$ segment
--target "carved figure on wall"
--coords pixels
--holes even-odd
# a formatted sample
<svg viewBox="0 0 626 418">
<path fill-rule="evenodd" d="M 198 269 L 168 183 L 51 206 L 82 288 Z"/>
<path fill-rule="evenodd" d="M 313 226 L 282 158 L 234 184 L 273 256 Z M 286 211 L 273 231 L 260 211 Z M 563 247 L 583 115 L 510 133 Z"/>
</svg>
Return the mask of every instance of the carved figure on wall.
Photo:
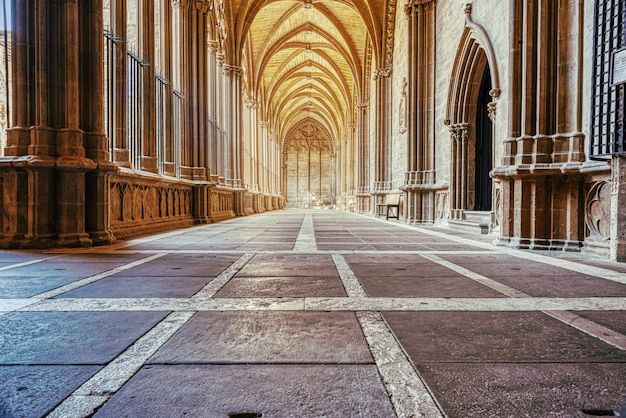
<svg viewBox="0 0 626 418">
<path fill-rule="evenodd" d="M 399 106 L 399 132 L 402 134 L 407 132 L 408 109 L 407 106 L 407 93 L 406 91 L 407 87 L 407 83 L 406 78 L 403 79 L 401 96 Z"/>
</svg>

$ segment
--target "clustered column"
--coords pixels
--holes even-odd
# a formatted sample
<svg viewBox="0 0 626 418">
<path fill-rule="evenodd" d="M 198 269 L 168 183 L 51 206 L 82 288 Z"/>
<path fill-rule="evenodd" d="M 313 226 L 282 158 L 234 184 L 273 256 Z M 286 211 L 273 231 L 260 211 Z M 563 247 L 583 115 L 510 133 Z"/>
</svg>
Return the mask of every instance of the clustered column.
<svg viewBox="0 0 626 418">
<path fill-rule="evenodd" d="M 434 157 L 435 128 L 434 123 L 435 95 L 434 91 L 435 83 L 435 59 L 436 2 L 432 0 L 412 0 L 404 7 L 408 20 L 408 75 L 407 168 L 404 189 L 407 194 L 405 210 L 405 218 L 407 222 L 432 222 L 434 218 L 434 194 L 433 187 L 435 182 Z"/>
<path fill-rule="evenodd" d="M 581 173 L 584 156 L 584 136 L 581 132 L 581 87 L 583 71 L 581 58 L 582 42 L 578 30 L 584 19 L 582 3 L 576 1 L 514 0 L 512 4 L 511 22 L 510 111 L 511 138 L 506 141 L 503 166 L 494 169 L 494 175 L 501 180 L 503 215 L 500 243 L 522 248 L 577 249 L 584 238 L 582 188 L 584 183 Z"/>
<path fill-rule="evenodd" d="M 376 140 L 375 149 L 376 155 L 375 180 L 375 191 L 379 196 L 383 196 L 391 189 L 390 180 L 391 157 L 390 153 L 391 131 L 391 108 L 390 104 L 391 98 L 391 68 L 386 67 L 376 71 L 374 77 L 376 84 Z"/>
<path fill-rule="evenodd" d="M 109 159 L 103 132 L 103 100 L 101 64 L 103 57 L 102 0 L 55 2 L 44 0 L 16 0 L 13 42 L 13 93 L 20 99 L 13 101 L 12 126 L 7 133 L 6 158 L 0 164 L 0 174 L 3 187 L 0 245 L 4 247 L 21 247 L 78 246 L 91 245 L 92 241 L 86 230 L 86 173 L 99 167 L 96 161 Z M 89 225 L 100 238 L 107 236 L 104 214 L 89 214 L 100 218 Z M 106 207 L 102 202 L 89 201 L 90 209 L 101 210 Z M 90 65 L 83 65 L 83 58 Z"/>
</svg>

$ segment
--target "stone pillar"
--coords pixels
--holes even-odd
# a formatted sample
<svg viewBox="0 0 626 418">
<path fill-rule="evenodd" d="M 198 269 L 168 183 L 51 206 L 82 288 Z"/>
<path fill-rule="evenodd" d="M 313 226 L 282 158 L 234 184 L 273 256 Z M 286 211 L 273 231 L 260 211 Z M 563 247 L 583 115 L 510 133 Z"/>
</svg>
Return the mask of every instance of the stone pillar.
<svg viewBox="0 0 626 418">
<path fill-rule="evenodd" d="M 219 183 L 218 154 L 218 99 L 219 95 L 218 88 L 217 74 L 219 74 L 217 66 L 217 57 L 216 57 L 218 45 L 216 41 L 210 40 L 208 43 L 208 61 L 207 65 L 208 73 L 208 88 L 209 92 L 208 99 L 208 116 L 210 123 L 209 129 L 210 129 L 208 142 L 208 160 L 211 176 L 210 181 L 214 183 Z"/>
<path fill-rule="evenodd" d="M 126 144 L 127 136 L 127 100 L 128 96 L 127 75 L 127 23 L 126 0 L 111 0 L 111 7 L 112 31 L 115 36 L 120 42 L 115 49 L 115 96 L 113 100 L 115 101 L 115 124 L 114 128 L 113 161 L 120 167 L 130 167 L 130 154 Z"/>
<path fill-rule="evenodd" d="M 140 56 L 148 64 L 143 67 L 142 76 L 143 93 L 142 102 L 143 107 L 142 112 L 141 165 L 141 170 L 153 173 L 158 173 L 158 167 L 156 155 L 156 105 L 155 90 L 156 86 L 155 49 L 154 0 L 138 0 L 138 47 Z"/>
<path fill-rule="evenodd" d="M 357 130 L 358 144 L 357 151 L 358 159 L 357 206 L 358 213 L 365 213 L 370 212 L 369 202 L 370 196 L 369 165 L 369 102 L 364 102 L 357 105 Z"/>
<path fill-rule="evenodd" d="M 621 155 L 612 157 L 611 170 L 612 174 L 611 209 L 611 225 L 610 248 L 610 259 L 614 261 L 626 262 L 626 156 Z"/>
<path fill-rule="evenodd" d="M 390 153 L 391 129 L 391 109 L 390 105 L 391 99 L 391 75 L 392 71 L 390 67 L 386 67 L 376 71 L 374 78 L 376 82 L 376 146 L 375 150 L 376 154 L 375 181 L 377 191 L 384 195 L 389 188 L 391 159 Z"/>
<path fill-rule="evenodd" d="M 240 188 L 242 179 L 242 170 L 243 160 L 241 126 L 242 103 L 241 92 L 241 78 L 244 70 L 240 67 L 231 65 L 225 65 L 224 70 L 227 81 L 228 111 L 229 140 L 228 144 L 229 148 L 229 161 L 230 171 L 229 186 L 236 188 Z M 245 204 L 243 195 L 236 194 L 235 199 L 235 216 L 245 216 Z"/>
<path fill-rule="evenodd" d="M 103 80 L 104 76 L 102 65 L 104 52 L 102 38 L 103 31 L 102 0 L 80 1 L 80 54 L 81 58 L 80 87 L 80 125 L 84 132 L 84 139 L 86 156 L 97 164 L 97 169 L 86 172 L 85 185 L 85 228 L 94 245 L 115 243 L 115 238 L 110 230 L 109 207 L 109 176 L 116 168 L 110 161 L 110 156 L 108 150 L 108 141 L 104 133 L 104 103 Z"/>
</svg>

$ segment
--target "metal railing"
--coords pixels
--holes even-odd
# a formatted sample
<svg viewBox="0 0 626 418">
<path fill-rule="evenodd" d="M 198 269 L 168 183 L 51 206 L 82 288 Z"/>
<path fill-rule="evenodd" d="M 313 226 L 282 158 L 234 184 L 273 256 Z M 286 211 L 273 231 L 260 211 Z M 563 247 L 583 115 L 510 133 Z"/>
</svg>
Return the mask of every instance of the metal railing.
<svg viewBox="0 0 626 418">
<path fill-rule="evenodd" d="M 626 6 L 622 0 L 597 0 L 595 6 L 594 53 L 592 107 L 592 120 L 590 148 L 590 158 L 600 159 L 607 158 L 613 155 L 626 153 L 626 85 L 611 85 L 611 61 L 612 53 L 626 46 Z"/>
<path fill-rule="evenodd" d="M 126 58 L 126 94 L 119 98 L 119 87 L 117 59 L 118 48 L 124 48 L 125 43 L 109 31 L 105 31 L 104 37 L 105 47 L 104 67 L 105 81 L 105 132 L 107 136 L 111 161 L 115 162 L 116 144 L 123 144 L 129 154 L 129 162 L 134 170 L 142 170 L 144 131 L 144 112 L 149 108 L 144 101 L 145 93 L 144 72 L 149 63 L 130 51 L 124 51 Z M 156 154 L 158 174 L 180 176 L 181 153 L 180 134 L 180 119 L 182 102 L 186 97 L 180 92 L 175 90 L 171 82 L 160 75 L 156 75 L 154 97 Z M 125 131 L 125 138 L 117 138 L 119 122 L 117 108 L 119 100 L 126 100 Z"/>
</svg>

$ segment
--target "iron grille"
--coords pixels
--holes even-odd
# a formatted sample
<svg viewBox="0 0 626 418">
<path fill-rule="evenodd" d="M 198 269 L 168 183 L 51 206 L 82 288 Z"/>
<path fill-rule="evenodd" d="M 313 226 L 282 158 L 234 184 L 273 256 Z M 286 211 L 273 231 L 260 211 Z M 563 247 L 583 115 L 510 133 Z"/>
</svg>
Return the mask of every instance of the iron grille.
<svg viewBox="0 0 626 418">
<path fill-rule="evenodd" d="M 592 99 L 592 118 L 590 156 L 593 159 L 604 159 L 616 154 L 626 154 L 626 139 L 624 131 L 626 127 L 626 100 L 625 95 L 626 85 L 611 86 L 611 56 L 613 52 L 626 47 L 626 6 L 623 0 L 597 0 L 595 7 L 594 46 L 593 86 Z"/>
</svg>

